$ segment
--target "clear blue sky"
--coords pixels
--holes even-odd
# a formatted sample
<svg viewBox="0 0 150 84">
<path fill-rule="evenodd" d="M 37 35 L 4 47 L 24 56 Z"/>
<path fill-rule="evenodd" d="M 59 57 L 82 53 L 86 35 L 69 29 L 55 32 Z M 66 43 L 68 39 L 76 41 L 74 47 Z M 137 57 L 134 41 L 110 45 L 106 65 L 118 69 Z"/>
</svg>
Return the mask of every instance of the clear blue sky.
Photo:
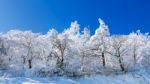
<svg viewBox="0 0 150 84">
<path fill-rule="evenodd" d="M 33 32 L 37 32 L 46 33 L 49 29 L 53 27 L 57 29 L 60 33 L 64 28 L 68 28 L 70 24 L 71 21 L 77 20 L 81 26 L 81 27 L 88 26 L 89 26 L 91 31 L 92 31 L 92 34 L 98 26 L 98 20 L 96 20 L 100 17 L 101 18 L 109 25 L 110 31 L 113 34 L 127 34 L 140 28 L 142 32 L 149 32 L 150 30 L 150 0 L 0 0 L 0 31 L 3 32 L 7 31 L 11 29 L 32 30 Z"/>
</svg>

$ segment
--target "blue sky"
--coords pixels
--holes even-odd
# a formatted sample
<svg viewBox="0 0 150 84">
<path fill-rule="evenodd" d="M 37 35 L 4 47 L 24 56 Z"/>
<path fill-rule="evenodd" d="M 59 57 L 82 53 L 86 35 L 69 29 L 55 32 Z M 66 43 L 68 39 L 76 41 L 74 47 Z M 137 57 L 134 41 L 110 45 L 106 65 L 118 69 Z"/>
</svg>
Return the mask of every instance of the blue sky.
<svg viewBox="0 0 150 84">
<path fill-rule="evenodd" d="M 150 30 L 150 1 L 148 0 L 0 0 L 0 31 L 3 32 L 7 31 L 11 29 L 31 30 L 34 32 L 38 32 L 45 33 L 51 28 L 55 28 L 60 32 L 64 30 L 64 28 L 68 28 L 70 25 L 71 21 L 77 20 L 80 25 L 81 29 L 81 31 L 84 26 L 89 26 L 92 33 L 94 33 L 95 30 L 98 26 L 98 19 L 99 17 L 103 19 L 109 27 L 110 29 L 111 34 L 127 34 L 138 29 L 139 29 L 143 32 L 149 32 Z"/>
</svg>

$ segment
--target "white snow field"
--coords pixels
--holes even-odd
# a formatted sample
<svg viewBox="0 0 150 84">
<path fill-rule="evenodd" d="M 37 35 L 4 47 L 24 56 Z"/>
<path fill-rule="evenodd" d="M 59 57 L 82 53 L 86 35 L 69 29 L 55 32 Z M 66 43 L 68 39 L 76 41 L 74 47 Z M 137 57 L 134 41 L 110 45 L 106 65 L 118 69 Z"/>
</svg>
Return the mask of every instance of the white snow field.
<svg viewBox="0 0 150 84">
<path fill-rule="evenodd" d="M 103 76 L 97 76 L 85 77 L 78 79 L 73 79 L 64 77 L 60 77 L 44 78 L 30 78 L 32 77 L 28 78 L 24 77 L 8 78 L 1 77 L 0 80 L 0 84 L 150 84 L 150 76 L 144 75 L 146 76 L 137 75 L 129 74 L 127 75 L 119 75 Z"/>
</svg>

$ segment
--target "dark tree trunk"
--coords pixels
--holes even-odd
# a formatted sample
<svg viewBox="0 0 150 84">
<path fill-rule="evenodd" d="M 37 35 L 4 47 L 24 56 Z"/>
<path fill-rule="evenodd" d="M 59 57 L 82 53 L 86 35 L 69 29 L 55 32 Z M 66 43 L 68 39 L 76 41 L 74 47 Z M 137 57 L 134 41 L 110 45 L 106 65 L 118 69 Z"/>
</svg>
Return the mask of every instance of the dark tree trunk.
<svg viewBox="0 0 150 84">
<path fill-rule="evenodd" d="M 136 55 L 134 55 L 134 65 L 136 65 Z"/>
<path fill-rule="evenodd" d="M 134 47 L 134 56 L 133 54 L 134 60 L 134 65 L 136 65 L 136 49 Z"/>
<path fill-rule="evenodd" d="M 62 51 L 61 52 L 61 57 L 57 59 L 57 68 L 62 69 L 63 69 L 64 63 L 64 55 Z"/>
<path fill-rule="evenodd" d="M 28 60 L 29 65 L 29 69 L 33 68 L 32 67 L 32 60 Z"/>
<path fill-rule="evenodd" d="M 61 62 L 60 66 L 61 64 L 60 68 L 63 69 L 64 67 L 64 50 L 66 49 L 62 49 L 61 52 Z"/>
<path fill-rule="evenodd" d="M 64 58 L 62 54 L 62 58 L 60 62 L 60 68 L 63 69 L 64 65 Z"/>
<path fill-rule="evenodd" d="M 103 52 L 102 54 L 102 59 L 104 69 L 106 66 L 105 60 L 105 56 Z"/>
<path fill-rule="evenodd" d="M 122 63 L 120 55 L 119 56 L 119 66 L 120 64 L 121 71 L 125 71 L 125 69 Z"/>
</svg>

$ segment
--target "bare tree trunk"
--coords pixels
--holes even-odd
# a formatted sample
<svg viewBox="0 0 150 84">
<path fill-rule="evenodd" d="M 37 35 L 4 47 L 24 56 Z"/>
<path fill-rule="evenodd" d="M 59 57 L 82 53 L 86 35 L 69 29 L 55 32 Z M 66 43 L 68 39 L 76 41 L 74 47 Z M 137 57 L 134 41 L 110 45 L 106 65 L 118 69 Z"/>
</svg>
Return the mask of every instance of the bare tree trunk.
<svg viewBox="0 0 150 84">
<path fill-rule="evenodd" d="M 62 56 L 61 62 L 61 66 L 59 67 L 63 68 L 64 64 L 64 51 L 60 52 L 62 53 L 61 57 Z"/>
<path fill-rule="evenodd" d="M 125 71 L 125 69 L 122 63 L 120 54 L 118 55 L 119 59 L 119 63 L 121 70 L 121 71 Z"/>
<path fill-rule="evenodd" d="M 33 68 L 32 67 L 32 60 L 30 59 L 29 61 L 28 59 L 29 69 Z"/>
<path fill-rule="evenodd" d="M 31 47 L 29 47 L 28 50 L 27 56 L 28 58 L 30 54 L 31 57 L 28 61 L 28 66 L 30 70 L 32 67 L 32 54 Z"/>
<path fill-rule="evenodd" d="M 136 55 L 134 55 L 134 65 L 136 65 Z"/>
<path fill-rule="evenodd" d="M 104 52 L 102 52 L 102 57 L 103 67 L 106 68 L 106 65 Z"/>
<path fill-rule="evenodd" d="M 133 53 L 135 54 L 133 55 L 134 59 L 134 65 L 136 65 L 136 50 L 135 47 Z"/>
<path fill-rule="evenodd" d="M 61 58 L 57 61 L 60 61 L 56 64 L 58 64 L 58 68 L 63 69 L 64 65 L 64 52 L 65 51 L 61 50 Z"/>
</svg>

